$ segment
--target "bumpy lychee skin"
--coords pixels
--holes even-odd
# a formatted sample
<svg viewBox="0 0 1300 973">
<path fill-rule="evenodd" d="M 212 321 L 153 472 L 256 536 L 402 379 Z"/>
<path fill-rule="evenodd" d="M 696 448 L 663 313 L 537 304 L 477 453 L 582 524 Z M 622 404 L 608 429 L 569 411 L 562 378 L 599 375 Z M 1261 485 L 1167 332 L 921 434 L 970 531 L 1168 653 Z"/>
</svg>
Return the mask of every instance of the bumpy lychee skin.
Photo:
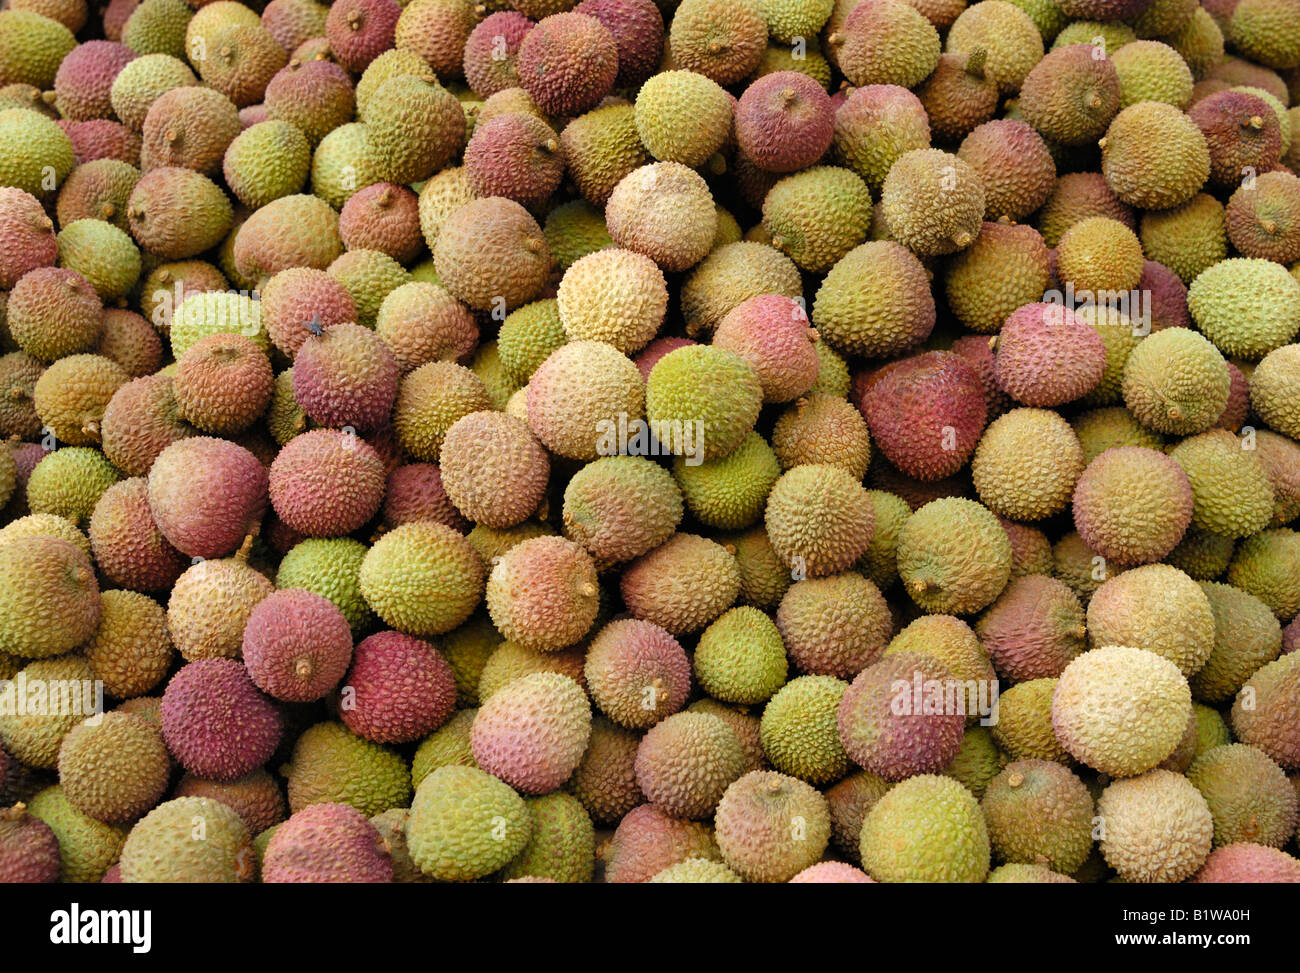
<svg viewBox="0 0 1300 973">
<path fill-rule="evenodd" d="M 277 515 L 289 526 L 307 536 L 330 537 L 348 534 L 362 526 L 374 516 L 382 502 L 386 473 L 383 461 L 369 444 L 356 435 L 336 430 L 314 430 L 295 437 L 281 450 L 271 465 L 269 480 L 269 496 Z"/>
<path fill-rule="evenodd" d="M 262 350 L 251 340 L 240 334 L 211 334 L 201 339 L 177 358 L 172 385 L 180 417 L 202 431 L 213 435 L 230 436 L 243 432 L 264 413 L 271 399 L 274 377 L 270 363 Z"/>
<path fill-rule="evenodd" d="M 185 769 L 199 776 L 225 781 L 239 779 L 267 762 L 279 744 L 283 729 L 282 717 L 275 705 L 259 692 L 243 664 L 231 659 L 203 659 L 188 664 L 173 676 L 164 692 L 160 711 L 163 736 L 169 750 Z"/>
<path fill-rule="evenodd" d="M 448 430 L 440 455 L 442 481 L 450 500 L 461 514 L 476 523 L 495 528 L 513 527 L 528 518 L 541 502 L 549 480 L 550 465 L 546 452 L 523 420 L 496 411 L 479 411 L 460 418 Z"/>
<path fill-rule="evenodd" d="M 821 577 L 847 570 L 866 553 L 874 532 L 874 509 L 866 489 L 841 467 L 825 464 L 804 464 L 793 468 L 778 479 L 772 488 L 765 511 L 765 525 L 775 553 L 786 564 L 803 576 Z"/>
<path fill-rule="evenodd" d="M 618 74 L 619 60 L 614 37 L 598 19 L 581 13 L 565 12 L 546 17 L 525 35 L 519 49 L 517 64 L 522 85 L 541 110 L 551 115 L 576 116 L 594 108 L 612 87 Z"/>
<path fill-rule="evenodd" d="M 1053 694 L 1051 721 L 1057 739 L 1073 757 L 1111 776 L 1133 776 L 1151 770 L 1173 752 L 1186 728 L 1191 702 L 1190 691 L 1177 665 L 1147 650 L 1117 646 L 1105 646 L 1080 655 L 1064 671 Z M 1136 712 L 1150 713 L 1148 721 L 1134 722 L 1131 715 Z"/>
<path fill-rule="evenodd" d="M 228 440 L 191 436 L 168 445 L 157 457 L 148 473 L 149 508 L 161 533 L 175 548 L 192 557 L 211 558 L 222 557 L 236 551 L 265 511 L 267 500 L 267 471 L 253 453 Z"/>
<path fill-rule="evenodd" d="M 511 199 L 525 206 L 536 208 L 545 203 L 558 187 L 563 176 L 565 163 L 558 135 L 548 124 L 532 115 L 520 113 L 508 113 L 480 121 L 465 150 L 464 165 L 470 188 L 479 197 L 499 196 Z"/>
<path fill-rule="evenodd" d="M 391 529 L 413 520 L 432 520 L 466 534 L 471 526 L 455 507 L 446 494 L 439 467 L 429 463 L 409 463 L 398 467 L 389 474 L 381 513 L 384 526 Z"/>
<path fill-rule="evenodd" d="M 807 75 L 793 71 L 782 71 L 767 75 L 749 84 L 736 107 L 736 136 L 740 149 L 759 167 L 770 172 L 792 172 L 816 164 L 829 148 L 834 136 L 835 113 L 830 98 L 819 84 Z"/>
<path fill-rule="evenodd" d="M 306 702 L 324 697 L 346 673 L 352 654 L 351 632 L 345 615 L 328 599 L 304 589 L 285 589 L 274 593 L 254 607 L 245 627 L 242 648 L 245 665 L 257 686 L 276 698 L 293 702 Z"/>
<path fill-rule="evenodd" d="M 0 549 L 0 653 L 30 659 L 58 656 L 74 650 L 93 635 L 101 619 L 102 605 L 99 588 L 91 561 L 80 546 L 60 537 L 38 535 L 12 539 Z"/>
<path fill-rule="evenodd" d="M 556 651 L 578 642 L 592 625 L 599 607 L 599 590 L 594 562 L 582 547 L 561 537 L 538 537 L 523 542 L 510 549 L 496 564 L 488 578 L 485 597 L 489 613 L 501 634 L 512 642 L 540 651 Z"/>
<path fill-rule="evenodd" d="M 762 387 L 765 402 L 789 402 L 810 391 L 816 383 L 819 369 L 819 360 L 814 345 L 818 334 L 810 327 L 802 304 L 781 295 L 770 294 L 751 298 L 729 312 L 714 333 L 713 344 L 737 354 L 755 370 Z"/>
<path fill-rule="evenodd" d="M 760 770 L 748 773 L 730 786 L 719 803 L 714 822 L 719 846 L 728 865 L 749 881 L 784 882 L 817 863 L 829 842 L 831 830 L 829 809 L 823 796 L 808 783 L 781 773 Z"/>
<path fill-rule="evenodd" d="M 158 529 L 149 510 L 147 480 L 143 477 L 136 477 L 114 483 L 100 498 L 91 517 L 88 531 L 97 566 L 107 579 L 122 587 L 141 592 L 167 592 L 189 564 L 189 559 L 167 542 Z"/>
<path fill-rule="evenodd" d="M 557 673 L 543 672 L 524 676 L 509 683 L 490 697 L 480 708 L 471 730 L 471 749 L 477 765 L 525 794 L 546 794 L 558 788 L 570 777 L 580 761 L 590 736 L 591 712 L 586 696 L 576 682 Z"/>
<path fill-rule="evenodd" d="M 1062 582 L 1048 576 L 1033 574 L 1013 580 L 998 599 L 983 615 L 977 625 L 976 632 L 998 673 L 1015 682 L 1058 677 L 1071 660 L 1087 648 L 1085 614 L 1077 596 Z"/>
<path fill-rule="evenodd" d="M 1174 460 L 1156 450 L 1133 446 L 1106 450 L 1085 469 L 1075 488 L 1072 508 L 1076 527 L 1085 544 L 1098 554 L 1124 567 L 1163 559 L 1179 542 L 1193 519 L 1192 489 L 1187 476 Z"/>
<path fill-rule="evenodd" d="M 0 811 L 0 881 L 7 883 L 52 883 L 58 880 L 60 872 L 60 844 L 55 834 L 47 824 L 27 812 L 22 803 Z M 0 775 L 0 785 L 5 780 Z"/>
<path fill-rule="evenodd" d="M 633 729 L 647 728 L 684 707 L 692 685 L 690 664 L 680 644 L 662 627 L 641 619 L 621 619 L 610 623 L 597 634 L 588 648 L 584 672 L 588 688 L 595 703 L 610 720 Z"/>
<path fill-rule="evenodd" d="M 393 866 L 386 842 L 365 816 L 349 805 L 325 803 L 310 805 L 298 811 L 276 829 L 267 845 L 262 861 L 262 881 L 270 883 L 391 883 L 393 876 Z"/>
<path fill-rule="evenodd" d="M 351 427 L 366 433 L 387 423 L 397 393 L 400 371 L 395 358 L 385 342 L 370 329 L 348 323 L 334 325 L 317 335 L 312 334 L 300 346 L 293 362 L 293 382 L 294 398 L 310 418 L 321 425 L 337 428 Z"/>
<path fill-rule="evenodd" d="M 513 9 L 489 14 L 471 32 L 464 46 L 463 67 L 466 81 L 475 94 L 484 99 L 496 93 L 519 85 L 519 75 L 516 64 L 520 44 L 529 31 L 535 26 L 535 22 Z"/>
<path fill-rule="evenodd" d="M 887 780 L 898 781 L 915 775 L 938 771 L 956 756 L 964 734 L 966 712 L 929 712 L 924 707 L 920 691 L 914 692 L 913 687 L 931 680 L 950 680 L 950 672 L 934 658 L 904 652 L 884 658 L 863 670 L 853 681 L 841 701 L 837 714 L 840 739 L 850 757 L 861 766 Z"/>
<path fill-rule="evenodd" d="M 393 0 L 348 0 L 331 7 L 324 32 L 329 40 L 331 51 L 342 66 L 355 74 L 360 74 L 379 54 L 393 46 L 396 25 L 403 9 Z"/>
<path fill-rule="evenodd" d="M 1189 881 L 1197 883 L 1300 883 L 1300 860 L 1278 849 L 1257 844 L 1238 842 L 1215 849 Z"/>
<path fill-rule="evenodd" d="M 1021 307 L 1008 318 L 994 344 L 995 373 L 1000 387 L 1022 404 L 1039 407 L 1052 407 L 1076 400 L 1092 391 L 1101 382 L 1106 366 L 1106 348 L 1101 336 L 1062 304 L 1036 303 Z"/>
<path fill-rule="evenodd" d="M 21 189 L 5 187 L 0 189 L 0 287 L 11 289 L 25 273 L 36 268 L 53 266 L 57 255 L 57 248 L 53 223 L 35 198 Z"/>
<path fill-rule="evenodd" d="M 943 479 L 959 471 L 971 456 L 984 429 L 988 411 L 979 374 L 964 357 L 950 352 L 929 352 L 885 367 L 859 403 L 874 439 L 889 460 L 908 476 L 927 481 Z"/>
<path fill-rule="evenodd" d="M 323 328 L 354 321 L 357 313 L 354 301 L 345 287 L 323 270 L 310 267 L 294 267 L 277 273 L 266 282 L 261 293 L 262 322 L 275 346 L 291 358 L 313 333 L 313 324 Z"/>
<path fill-rule="evenodd" d="M 451 666 L 430 643 L 398 632 L 384 631 L 370 636 L 356 646 L 352 664 L 340 688 L 339 710 L 344 723 L 358 735 L 380 743 L 402 743 L 422 738 L 444 724 L 451 714 L 456 702 L 456 680 Z"/>
<path fill-rule="evenodd" d="M 707 713 L 689 711 L 675 714 L 655 725 L 642 737 L 635 760 L 635 772 L 638 785 L 651 803 L 664 812 L 678 818 L 705 819 L 712 815 L 727 787 L 746 771 L 746 759 L 737 735 L 721 718 Z"/>
<path fill-rule="evenodd" d="M 244 821 L 251 834 L 255 835 L 284 821 L 288 813 L 286 801 L 280 786 L 267 770 L 262 769 L 231 782 L 219 782 L 185 773 L 176 784 L 173 796 L 206 798 L 216 800 L 234 809 Z"/>
</svg>

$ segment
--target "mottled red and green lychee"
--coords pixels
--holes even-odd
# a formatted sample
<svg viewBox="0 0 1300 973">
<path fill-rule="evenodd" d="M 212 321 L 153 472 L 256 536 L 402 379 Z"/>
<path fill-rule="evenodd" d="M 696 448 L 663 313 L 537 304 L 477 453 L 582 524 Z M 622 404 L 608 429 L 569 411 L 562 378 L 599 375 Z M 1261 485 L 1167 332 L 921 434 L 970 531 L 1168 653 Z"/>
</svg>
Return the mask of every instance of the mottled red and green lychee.
<svg viewBox="0 0 1300 973">
<path fill-rule="evenodd" d="M 690 693 L 691 667 L 683 649 L 676 639 L 660 626 L 638 619 L 619 619 L 604 627 L 592 640 L 588 648 L 584 670 L 589 691 L 596 706 L 615 723 L 635 729 L 645 729 L 682 708 Z"/>
<path fill-rule="evenodd" d="M 352 640 L 350 627 L 345 616 L 330 600 L 307 590 L 291 588 L 277 591 L 259 603 L 250 614 L 243 633 L 242 653 L 245 666 L 259 689 L 278 699 L 290 702 L 307 702 L 322 698 L 337 685 L 345 673 L 352 657 Z"/>
<path fill-rule="evenodd" d="M 981 617 L 975 628 L 981 643 L 999 674 L 1014 682 L 1057 677 L 1074 657 L 1087 649 L 1087 634 L 1084 610 L 1076 594 L 1062 582 L 1046 575 L 1032 574 L 1013 580 Z"/>
<path fill-rule="evenodd" d="M 448 497 L 458 511 L 474 523 L 496 528 L 513 527 L 528 518 L 542 501 L 549 480 L 550 464 L 546 451 L 534 436 L 525 421 L 500 412 L 478 411 L 460 418 L 448 429 L 440 455 L 441 478 Z"/>
<path fill-rule="evenodd" d="M 477 765 L 525 794 L 543 794 L 556 790 L 572 775 L 586 748 L 591 728 L 591 710 L 585 694 L 575 681 L 558 673 L 542 672 L 521 677 L 504 686 L 482 704 L 471 728 L 471 748 Z"/>
<path fill-rule="evenodd" d="M 1105 373 L 1106 351 L 1102 338 L 1093 328 L 1077 318 L 1067 306 L 1053 303 L 1032 303 L 1018 309 L 1007 320 L 997 338 L 994 350 L 995 371 L 999 387 L 1023 404 L 1040 407 L 1054 407 L 1076 400 L 1096 388 Z"/>
<path fill-rule="evenodd" d="M 649 801 L 665 813 L 681 818 L 704 819 L 711 817 L 726 789 L 747 770 L 747 759 L 737 736 L 726 722 L 713 714 L 687 711 L 671 715 L 655 725 L 643 736 L 637 751 L 635 766 L 637 783 Z"/>
<path fill-rule="evenodd" d="M 803 304 L 781 295 L 772 294 L 755 297 L 743 302 L 726 315 L 713 334 L 713 345 L 738 354 L 758 375 L 765 402 L 789 402 L 808 392 L 816 382 L 820 364 L 814 345 L 818 334 L 810 327 Z"/>
<path fill-rule="evenodd" d="M 954 698 L 966 706 L 949 708 L 944 705 L 952 679 L 948 669 L 931 657 L 906 652 L 888 656 L 863 670 L 850 685 L 839 705 L 837 723 L 841 741 L 850 758 L 867 770 L 887 780 L 895 781 L 939 770 L 954 758 L 962 743 L 968 707 L 975 702 L 959 695 Z"/>
<path fill-rule="evenodd" d="M 87 528 L 97 566 L 107 579 L 125 588 L 145 592 L 166 592 L 189 564 L 189 559 L 165 539 L 154 521 L 148 502 L 148 480 L 142 476 L 117 482 L 107 490 L 96 505 Z"/>
<path fill-rule="evenodd" d="M 28 812 L 24 804 L 20 803 L 0 811 L 0 881 L 7 883 L 53 883 L 59 880 L 61 861 L 59 841 L 54 831 L 42 820 Z M 0 775 L 0 785 L 5 780 Z"/>
<path fill-rule="evenodd" d="M 28 271 L 41 267 L 52 267 L 58 254 L 53 223 L 34 196 L 18 188 L 4 187 L 0 189 L 0 286 L 10 290 Z"/>
<path fill-rule="evenodd" d="M 275 346 L 292 358 L 317 327 L 322 329 L 355 321 L 357 312 L 352 298 L 345 287 L 322 269 L 307 267 L 294 267 L 277 273 L 266 282 L 261 291 L 261 308 L 262 322 Z"/>
<path fill-rule="evenodd" d="M 574 116 L 594 108 L 613 86 L 619 71 L 619 54 L 613 35 L 597 18 L 580 13 L 565 12 L 546 17 L 525 35 L 517 56 L 517 66 L 521 84 L 541 110 L 549 115 Z"/>
<path fill-rule="evenodd" d="M 576 643 L 589 629 L 599 609 L 599 590 L 594 562 L 582 547 L 562 537 L 537 537 L 518 544 L 505 553 L 493 568 L 487 582 L 486 599 L 488 610 L 498 630 L 510 641 L 541 651 L 555 651 Z"/>
<path fill-rule="evenodd" d="M 263 515 L 267 502 L 267 471 L 251 451 L 226 440 L 204 437 L 192 437 L 169 444 L 158 456 L 148 473 L 149 508 L 162 535 L 177 549 L 193 557 L 210 558 L 222 557 L 236 551 Z"/>
<path fill-rule="evenodd" d="M 387 423 L 397 391 L 400 374 L 396 360 L 384 341 L 372 330 L 350 323 L 332 325 L 318 334 L 311 333 L 299 347 L 293 363 L 294 398 L 311 419 L 322 425 L 337 428 L 349 427 L 365 433 Z"/>
<path fill-rule="evenodd" d="M 325 25 L 325 35 L 329 40 L 331 52 L 342 66 L 355 74 L 359 74 L 380 54 L 393 46 L 396 26 L 402 10 L 396 0 L 347 0 L 332 6 Z"/>
<path fill-rule="evenodd" d="M 516 62 L 521 41 L 535 25 L 534 21 L 514 10 L 503 10 L 488 15 L 471 31 L 464 45 L 463 68 L 466 81 L 475 94 L 484 99 L 500 91 L 519 86 L 520 82 Z"/>
<path fill-rule="evenodd" d="M 565 162 L 558 134 L 544 121 L 532 115 L 508 112 L 479 123 L 464 152 L 464 170 L 471 190 L 479 197 L 502 196 L 528 207 L 538 207 L 550 197 L 559 185 L 565 170 Z"/>
<path fill-rule="evenodd" d="M 270 363 L 262 349 L 249 338 L 236 334 L 213 334 L 202 338 L 178 357 L 172 379 L 173 392 L 181 418 L 207 433 L 226 436 L 242 433 L 263 414 L 270 402 L 274 380 Z"/>
<path fill-rule="evenodd" d="M 261 880 L 270 883 L 385 883 L 393 881 L 393 867 L 387 844 L 376 829 L 362 813 L 347 804 L 323 803 L 310 805 L 298 811 L 277 827 L 266 847 L 261 863 Z"/>
<path fill-rule="evenodd" d="M 276 513 L 287 525 L 307 536 L 332 537 L 348 534 L 365 524 L 376 514 L 382 501 L 386 477 L 384 463 L 372 447 L 355 434 L 343 431 L 320 429 L 299 435 L 282 448 L 271 465 L 269 477 L 269 496 Z"/>
<path fill-rule="evenodd" d="M 575 12 L 593 17 L 602 23 L 614 38 L 618 56 L 618 72 L 615 83 L 616 87 L 634 90 L 658 70 L 665 46 L 664 17 L 654 0 L 584 0 L 574 8 Z"/>
<path fill-rule="evenodd" d="M 735 136 L 740 149 L 760 168 L 775 173 L 793 172 L 815 164 L 825 155 L 833 140 L 836 114 L 830 98 L 820 84 L 807 75 L 794 71 L 780 71 L 760 77 L 746 88 L 735 109 Z"/>
<path fill-rule="evenodd" d="M 1090 549 L 1122 566 L 1130 566 L 1162 559 L 1179 543 L 1191 522 L 1193 513 L 1193 494 L 1187 475 L 1175 461 L 1157 450 L 1134 446 L 1109 449 L 1094 459 L 1084 471 L 1075 488 L 1072 505 L 1075 525 L 1083 541 Z"/>
</svg>

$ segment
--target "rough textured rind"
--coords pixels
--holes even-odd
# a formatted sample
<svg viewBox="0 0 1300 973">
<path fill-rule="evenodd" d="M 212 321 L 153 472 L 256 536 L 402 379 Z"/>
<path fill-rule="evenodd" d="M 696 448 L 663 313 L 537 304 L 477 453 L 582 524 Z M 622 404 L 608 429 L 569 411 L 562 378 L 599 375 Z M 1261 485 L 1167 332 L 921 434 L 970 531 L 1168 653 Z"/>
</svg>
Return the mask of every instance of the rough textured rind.
<svg viewBox="0 0 1300 973">
<path fill-rule="evenodd" d="M 638 619 L 619 619 L 602 628 L 591 641 L 587 649 L 584 673 L 592 700 L 602 713 L 617 724 L 635 729 L 646 729 L 684 707 L 691 685 L 691 666 L 680 644 L 661 626 Z"/>
<path fill-rule="evenodd" d="M 1202 866 L 1188 881 L 1202 883 L 1300 883 L 1300 862 L 1294 857 L 1276 849 L 1251 843 L 1241 842 L 1217 848 L 1211 853 Z"/>
<path fill-rule="evenodd" d="M 222 781 L 230 781 L 244 776 L 265 763 L 279 744 L 284 722 L 275 706 L 259 692 L 243 666 L 231 659 L 204 659 L 188 664 L 172 677 L 163 695 L 161 715 L 163 736 L 171 753 L 190 773 Z"/>
<path fill-rule="evenodd" d="M 354 808 L 337 804 L 316 804 L 300 810 L 276 829 L 267 845 L 261 860 L 261 880 L 270 883 L 383 883 L 393 881 L 394 867 L 385 841 L 373 825 Z"/>
<path fill-rule="evenodd" d="M 121 876 L 123 882 L 178 882 L 231 883 L 252 881 L 256 870 L 256 861 L 248 831 L 238 814 L 225 805 L 205 798 L 181 797 L 160 804 L 134 827 L 122 847 Z"/>
<path fill-rule="evenodd" d="M 939 770 L 949 763 L 961 745 L 967 712 L 949 710 L 942 704 L 938 713 L 921 708 L 920 690 L 913 692 L 914 685 L 929 683 L 940 687 L 952 678 L 949 669 L 932 657 L 906 652 L 889 655 L 863 670 L 851 683 L 839 705 L 836 717 L 840 738 L 849 757 L 866 769 L 892 782 Z M 975 702 L 958 697 L 958 702 Z"/>
<path fill-rule="evenodd" d="M 1187 777 L 1205 797 L 1214 819 L 1214 843 L 1216 847 L 1241 842 L 1250 842 L 1280 848 L 1289 842 L 1294 833 L 1297 820 L 1297 791 L 1278 765 L 1256 748 L 1241 744 L 1230 744 L 1215 748 L 1197 757 L 1186 771 Z"/>
<path fill-rule="evenodd" d="M 1204 798 L 1186 778 L 1166 770 L 1155 770 L 1138 777 L 1114 782 L 1103 791 L 1098 801 L 1097 812 L 1107 825 L 1099 846 L 1106 860 L 1127 882 L 1179 882 L 1189 877 L 1201 867 L 1212 849 L 1213 819 Z"/>
<path fill-rule="evenodd" d="M 1286 770 L 1300 769 L 1300 735 L 1295 718 L 1296 687 L 1300 682 L 1300 654 L 1291 652 L 1261 668 L 1248 680 L 1234 702 L 1231 713 L 1232 728 L 1240 741 L 1257 747 Z"/>
<path fill-rule="evenodd" d="M 332 602 L 320 595 L 300 589 L 279 590 L 261 601 L 250 614 L 243 633 L 242 654 L 246 668 L 259 688 L 278 699 L 295 702 L 307 702 L 325 696 L 343 677 L 352 656 L 351 630 L 344 615 Z"/>
<path fill-rule="evenodd" d="M 711 817 L 726 789 L 745 772 L 745 758 L 738 739 L 732 729 L 720 718 L 704 713 L 686 712 L 672 715 L 654 726 L 645 734 L 638 749 L 635 764 L 637 783 L 648 800 L 660 810 L 675 817 L 702 819 Z"/>
<path fill-rule="evenodd" d="M 599 565 L 630 560 L 644 554 L 668 540 L 681 519 L 683 508 L 681 493 L 669 472 L 644 457 L 616 456 L 596 459 L 574 474 L 564 491 L 563 524 L 565 536 L 585 547 Z"/>
<path fill-rule="evenodd" d="M 1145 209 L 1167 209 L 1187 202 L 1201 189 L 1210 175 L 1210 158 L 1205 139 L 1193 121 L 1173 106 L 1155 102 L 1143 102 L 1124 109 L 1113 119 L 1102 141 L 1102 171 L 1109 186 L 1124 203 Z"/>
<path fill-rule="evenodd" d="M 1175 462 L 1156 450 L 1133 446 L 1107 450 L 1090 463 L 1079 479 L 1073 494 L 1074 521 L 1082 539 L 1089 548 L 1123 566 L 1163 559 L 1181 540 L 1192 520 L 1193 502 L 1191 486 L 1181 468 Z"/>
<path fill-rule="evenodd" d="M 996 339 L 994 347 L 994 370 L 999 387 L 1022 404 L 1039 407 L 1055 407 L 1081 398 L 1096 389 L 1105 374 L 1106 350 L 1103 338 L 1062 303 L 1039 302 L 1023 306 L 1010 315 Z"/>
<path fill-rule="evenodd" d="M 525 848 L 532 834 L 532 821 L 526 804 L 508 785 L 477 769 L 466 767 L 441 767 L 426 777 L 416 792 L 406 827 L 406 838 L 412 860 L 427 875 L 441 881 L 468 881 L 483 877 L 504 866 Z"/>
<path fill-rule="evenodd" d="M 477 764 L 526 794 L 544 794 L 555 790 L 570 777 L 585 751 L 590 733 L 590 707 L 580 687 L 567 677 L 552 673 L 535 673 L 511 682 L 485 701 L 475 719 L 471 734 L 471 746 Z"/>
<path fill-rule="evenodd" d="M 981 501 L 997 515 L 1022 521 L 1034 521 L 1055 515 L 1066 507 L 1084 469 L 1082 449 L 1068 423 L 1053 412 L 1042 409 L 1015 409 L 994 420 L 983 433 L 972 460 L 972 479 Z"/>
<path fill-rule="evenodd" d="M 899 575 L 912 599 L 926 611 L 967 614 L 983 609 L 999 595 L 1011 576 L 1011 545 L 1005 531 L 988 509 L 972 501 L 956 498 L 934 500 L 920 509 L 905 523 L 899 536 L 898 555 Z"/>
<path fill-rule="evenodd" d="M 990 783 L 981 801 L 993 849 L 1005 862 L 1045 865 L 1058 872 L 1070 874 L 1082 867 L 1092 848 L 1094 801 L 1085 784 L 1069 770 L 1054 762 L 1033 760 L 1010 762 Z"/>
<path fill-rule="evenodd" d="M 252 453 L 230 442 L 206 437 L 192 437 L 173 443 L 161 452 L 149 472 L 149 503 L 154 519 L 165 538 L 182 552 L 197 557 L 221 557 L 236 550 L 264 511 L 267 501 L 267 471 Z"/>
<path fill-rule="evenodd" d="M 691 859 L 704 858 L 711 861 L 721 861 L 721 856 L 714 839 L 712 829 L 702 823 L 672 817 L 650 804 L 640 804 L 624 816 L 603 852 L 606 881 L 613 883 L 634 883 L 645 882 L 669 866 Z"/>
<path fill-rule="evenodd" d="M 991 864 L 988 832 L 976 799 L 961 785 L 952 779 L 924 773 L 897 785 L 875 802 L 863 821 L 860 847 L 863 867 L 879 882 L 982 882 Z"/>
<path fill-rule="evenodd" d="M 777 480 L 768 499 L 765 517 L 765 525 L 774 550 L 781 559 L 804 576 L 823 576 L 847 569 L 866 552 L 874 526 L 874 510 L 866 490 L 841 468 L 823 464 L 797 466 Z"/>
<path fill-rule="evenodd" d="M 287 765 L 279 769 L 287 781 L 287 791 L 290 810 L 295 813 L 308 805 L 323 803 L 346 803 L 370 817 L 396 807 L 408 807 L 411 797 L 411 778 L 407 760 L 396 752 L 352 733 L 340 723 L 324 722 L 304 730 L 298 738 Z"/>
<path fill-rule="evenodd" d="M 173 585 L 168 604 L 168 629 L 178 651 L 188 661 L 211 657 L 237 658 L 241 648 L 243 629 L 255 605 L 274 591 L 274 585 L 266 576 L 237 558 L 224 559 L 202 559 L 185 570 Z M 220 605 L 220 612 L 212 612 L 212 605 Z"/>
<path fill-rule="evenodd" d="M 818 290 L 812 307 L 812 320 L 822 338 L 841 352 L 877 357 L 891 356 L 911 348 L 929 336 L 935 324 L 936 310 L 926 270 L 920 261 L 904 247 L 891 241 L 871 241 L 858 246 L 844 254 L 830 269 Z"/>
<path fill-rule="evenodd" d="M 1175 749 L 1186 728 L 1191 705 L 1190 691 L 1177 665 L 1147 650 L 1111 645 L 1091 650 L 1069 664 L 1057 682 L 1052 701 L 1052 725 L 1061 744 L 1076 758 L 1102 772 L 1115 776 L 1129 777 L 1144 773 L 1157 765 Z M 1139 711 L 1143 713 L 1142 723 L 1132 723 L 1132 714 Z"/>
<path fill-rule="evenodd" d="M 790 586 L 780 600 L 775 619 L 790 658 L 803 672 L 851 678 L 877 659 L 887 641 L 893 626 L 887 604 L 874 584 L 853 571 L 828 577 L 802 580 Z"/>
<path fill-rule="evenodd" d="M 963 159 L 936 149 L 920 149 L 906 153 L 895 162 L 884 182 L 881 199 L 884 216 L 889 229 L 895 238 L 920 256 L 940 256 L 961 250 L 973 243 L 979 233 L 985 210 L 985 193 L 977 173 Z"/>
<path fill-rule="evenodd" d="M 715 817 L 716 838 L 725 862 L 747 881 L 784 882 L 819 860 L 830 839 L 830 814 L 824 798 L 810 785 L 793 777 L 770 771 L 754 771 L 735 781 L 722 796 Z"/>
<path fill-rule="evenodd" d="M 802 676 L 791 680 L 772 697 L 764 708 L 760 729 L 762 752 L 776 770 L 816 785 L 831 783 L 846 774 L 851 767 L 849 758 L 839 738 L 836 717 L 838 707 L 848 687 L 844 681 L 830 676 Z"/>
<path fill-rule="evenodd" d="M 362 563 L 359 576 L 360 589 L 370 607 L 386 622 L 399 630 L 415 636 L 437 635 L 454 629 L 468 618 L 481 599 L 485 569 L 473 547 L 457 531 L 443 525 L 426 521 L 413 521 L 391 530 L 372 546 Z"/>
<path fill-rule="evenodd" d="M 1011 581 L 1000 597 L 981 617 L 975 628 L 979 639 L 999 674 L 1016 682 L 1057 677 L 1074 658 L 1088 646 L 1084 611 L 1077 596 L 1062 581 L 1043 575 L 1032 574 Z"/>
</svg>

